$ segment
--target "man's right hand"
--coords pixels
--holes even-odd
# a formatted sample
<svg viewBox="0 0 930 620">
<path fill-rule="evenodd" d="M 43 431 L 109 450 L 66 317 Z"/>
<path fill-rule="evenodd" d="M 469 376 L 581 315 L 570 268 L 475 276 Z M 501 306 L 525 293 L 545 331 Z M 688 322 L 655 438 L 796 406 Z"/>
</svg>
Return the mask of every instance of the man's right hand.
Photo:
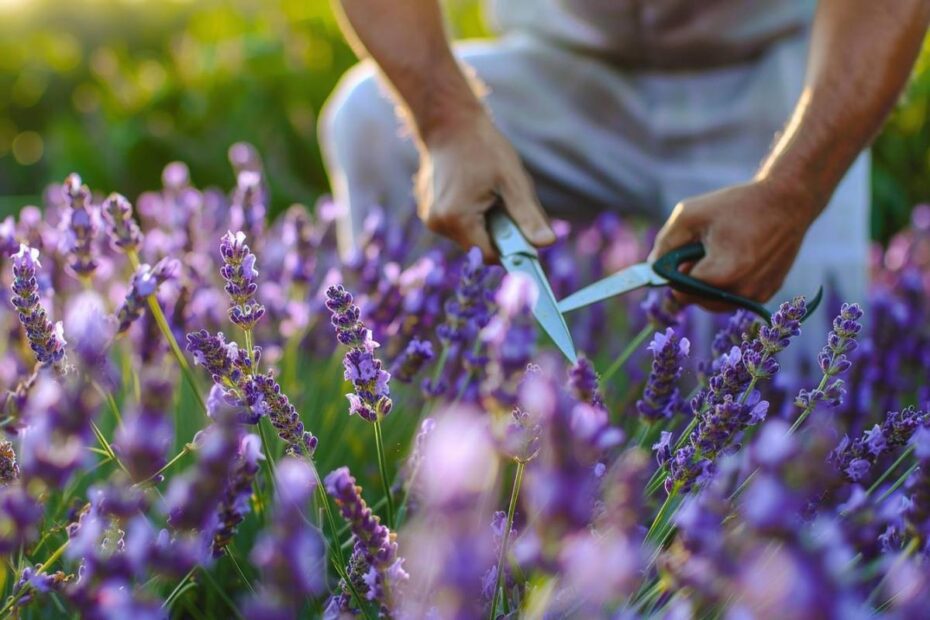
<svg viewBox="0 0 930 620">
<path fill-rule="evenodd" d="M 494 125 L 483 108 L 465 118 L 460 117 L 453 123 L 424 137 L 421 147 L 421 164 L 416 183 L 418 214 L 430 230 L 453 239 L 465 249 L 477 245 L 488 262 L 497 261 L 498 253 L 489 235 L 485 219 L 486 212 L 500 202 L 530 242 L 540 247 L 555 242 L 555 235 L 537 198 L 531 180 L 513 147 Z"/>
</svg>

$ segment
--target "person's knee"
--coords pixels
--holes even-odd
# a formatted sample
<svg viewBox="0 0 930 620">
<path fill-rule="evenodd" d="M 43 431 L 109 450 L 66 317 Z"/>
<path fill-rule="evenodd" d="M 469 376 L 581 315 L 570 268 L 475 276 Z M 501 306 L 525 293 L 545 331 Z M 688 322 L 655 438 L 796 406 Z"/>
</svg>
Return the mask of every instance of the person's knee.
<svg viewBox="0 0 930 620">
<path fill-rule="evenodd" d="M 347 149 L 351 151 L 361 147 L 380 133 L 396 125 L 391 103 L 384 95 L 373 64 L 368 61 L 363 61 L 347 72 L 340 81 L 322 108 L 318 124 L 318 137 L 322 148 L 328 158 L 339 158 L 341 153 Z"/>
</svg>

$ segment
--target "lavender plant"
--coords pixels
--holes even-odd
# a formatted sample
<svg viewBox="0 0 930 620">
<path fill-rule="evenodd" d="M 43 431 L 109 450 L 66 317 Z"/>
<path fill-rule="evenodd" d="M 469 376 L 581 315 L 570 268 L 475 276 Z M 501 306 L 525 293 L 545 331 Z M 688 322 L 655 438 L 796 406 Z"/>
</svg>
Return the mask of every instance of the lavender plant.
<svg viewBox="0 0 930 620">
<path fill-rule="evenodd" d="M 255 149 L 241 143 L 229 150 L 237 181 L 231 192 L 195 188 L 183 163 L 166 166 L 162 187 L 130 201 L 119 194 L 92 193 L 75 174 L 48 191 L 42 209 L 28 207 L 0 224 L 0 276 L 9 301 L 0 312 L 0 387 L 4 392 L 0 444 L 0 553 L 5 563 L 0 617 L 18 617 L 418 617 L 921 617 L 930 602 L 927 482 L 930 396 L 925 369 L 930 349 L 930 220 L 927 208 L 915 210 L 915 224 L 876 254 L 873 299 L 829 302 L 835 321 L 820 354 L 782 373 L 783 355 L 822 339 L 802 324 L 804 299 L 785 302 L 767 326 L 743 311 L 719 322 L 715 338 L 667 292 L 619 299 L 568 317 L 583 354 L 572 368 L 536 336 L 532 285 L 440 242 L 423 251 L 416 222 L 375 211 L 365 222 L 360 252 L 344 260 L 335 250 L 336 205 L 294 206 L 275 222 L 266 219 L 274 197 Z M 643 229 L 607 214 L 583 228 L 556 221 L 558 242 L 540 254 L 560 296 L 644 256 Z"/>
</svg>

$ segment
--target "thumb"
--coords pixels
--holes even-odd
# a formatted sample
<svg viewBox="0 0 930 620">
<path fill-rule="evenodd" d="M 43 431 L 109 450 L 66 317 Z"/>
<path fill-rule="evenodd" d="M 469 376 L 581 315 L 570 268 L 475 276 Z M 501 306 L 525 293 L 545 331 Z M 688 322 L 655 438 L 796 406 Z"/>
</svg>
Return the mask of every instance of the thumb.
<svg viewBox="0 0 930 620">
<path fill-rule="evenodd" d="M 673 211 L 666 222 L 657 234 L 653 247 L 648 257 L 648 261 L 654 261 L 671 251 L 691 242 L 700 240 L 702 231 L 688 215 L 684 208 L 683 203 L 679 203 Z"/>
<path fill-rule="evenodd" d="M 524 235 L 533 245 L 540 246 L 550 245 L 555 242 L 556 236 L 551 227 L 544 211 L 537 198 L 531 182 L 522 174 L 519 179 L 514 179 L 505 183 L 501 189 L 501 197 L 505 209 L 513 219 Z"/>
</svg>

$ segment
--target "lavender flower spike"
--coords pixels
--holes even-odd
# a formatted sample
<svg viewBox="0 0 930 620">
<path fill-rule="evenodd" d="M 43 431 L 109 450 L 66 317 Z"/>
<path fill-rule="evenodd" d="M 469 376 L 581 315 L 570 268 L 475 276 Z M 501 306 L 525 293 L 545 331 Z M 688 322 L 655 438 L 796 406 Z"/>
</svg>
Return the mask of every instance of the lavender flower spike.
<svg viewBox="0 0 930 620">
<path fill-rule="evenodd" d="M 143 236 L 138 226 L 133 219 L 133 211 L 131 203 L 121 194 L 113 193 L 103 202 L 103 211 L 107 226 L 106 231 L 110 239 L 111 246 L 115 251 L 130 252 L 137 252 L 142 243 Z"/>
<path fill-rule="evenodd" d="M 672 417 L 680 407 L 679 391 L 675 385 L 681 374 L 681 363 L 690 351 L 690 341 L 686 338 L 679 338 L 670 326 L 664 333 L 657 333 L 648 347 L 654 358 L 650 375 L 644 391 L 643 398 L 636 403 L 637 411 L 648 420 L 653 420 Z"/>
<path fill-rule="evenodd" d="M 36 269 L 41 267 L 38 250 L 21 243 L 20 249 L 12 258 L 14 280 L 12 286 L 11 302 L 18 312 L 19 319 L 24 328 L 31 347 L 40 365 L 53 367 L 63 373 L 65 356 L 62 322 L 53 324 L 48 320 L 46 311 L 39 302 Z"/>
<path fill-rule="evenodd" d="M 140 265 L 131 279 L 130 289 L 125 300 L 117 312 L 118 328 L 116 333 L 124 333 L 140 317 L 145 307 L 145 299 L 149 296 L 155 294 L 160 286 L 167 281 L 174 278 L 179 266 L 178 260 L 167 258 L 160 260 L 153 268 L 146 264 Z"/>
<path fill-rule="evenodd" d="M 356 542 L 356 549 L 366 564 L 364 582 L 367 587 L 366 597 L 370 600 L 379 602 L 383 608 L 390 610 L 394 601 L 397 589 L 408 577 L 402 567 L 403 559 L 398 556 L 397 550 L 396 535 L 380 523 L 380 519 L 374 515 L 361 496 L 361 488 L 357 486 L 347 467 L 342 467 L 328 474 L 324 481 L 326 490 L 333 498 L 350 527 Z"/>
<path fill-rule="evenodd" d="M 85 277 L 90 276 L 96 269 L 98 264 L 93 247 L 98 228 L 96 214 L 91 211 L 91 199 L 90 192 L 86 185 L 82 184 L 80 176 L 72 172 L 64 181 L 64 190 L 69 207 L 63 222 L 64 226 L 63 247 L 70 257 L 70 267 L 78 276 Z"/>
<path fill-rule="evenodd" d="M 234 234 L 229 231 L 222 238 L 220 247 L 223 263 L 221 274 L 226 282 L 225 289 L 233 305 L 229 311 L 230 320 L 244 330 L 251 330 L 266 312 L 264 306 L 254 301 L 257 285 L 256 280 L 259 274 L 255 266 L 256 258 L 245 241 L 245 234 L 240 231 Z"/>
<path fill-rule="evenodd" d="M 392 368 L 392 376 L 399 381 L 406 383 L 410 383 L 423 366 L 434 358 L 434 353 L 431 341 L 414 338 L 409 341 L 406 348 L 397 358 L 394 362 Z"/>
<path fill-rule="evenodd" d="M 218 511 L 218 527 L 213 537 L 212 548 L 212 553 L 215 558 L 222 555 L 234 536 L 239 525 L 244 519 L 249 507 L 249 499 L 252 493 L 253 482 L 259 469 L 259 461 L 265 458 L 261 451 L 260 439 L 257 435 L 249 434 L 240 439 L 238 459 L 228 481 L 226 490 Z"/>
<path fill-rule="evenodd" d="M 393 406 L 390 397 L 389 382 L 390 374 L 382 368 L 382 364 L 373 354 L 374 349 L 378 347 L 378 343 L 372 340 L 371 333 L 359 319 L 360 312 L 351 295 L 342 286 L 334 286 L 327 290 L 327 307 L 332 313 L 332 323 L 336 329 L 338 341 L 351 347 L 344 357 L 345 379 L 351 381 L 355 389 L 355 393 L 347 395 L 350 405 L 350 414 L 356 414 L 367 421 L 374 422 L 389 414 Z"/>
</svg>

